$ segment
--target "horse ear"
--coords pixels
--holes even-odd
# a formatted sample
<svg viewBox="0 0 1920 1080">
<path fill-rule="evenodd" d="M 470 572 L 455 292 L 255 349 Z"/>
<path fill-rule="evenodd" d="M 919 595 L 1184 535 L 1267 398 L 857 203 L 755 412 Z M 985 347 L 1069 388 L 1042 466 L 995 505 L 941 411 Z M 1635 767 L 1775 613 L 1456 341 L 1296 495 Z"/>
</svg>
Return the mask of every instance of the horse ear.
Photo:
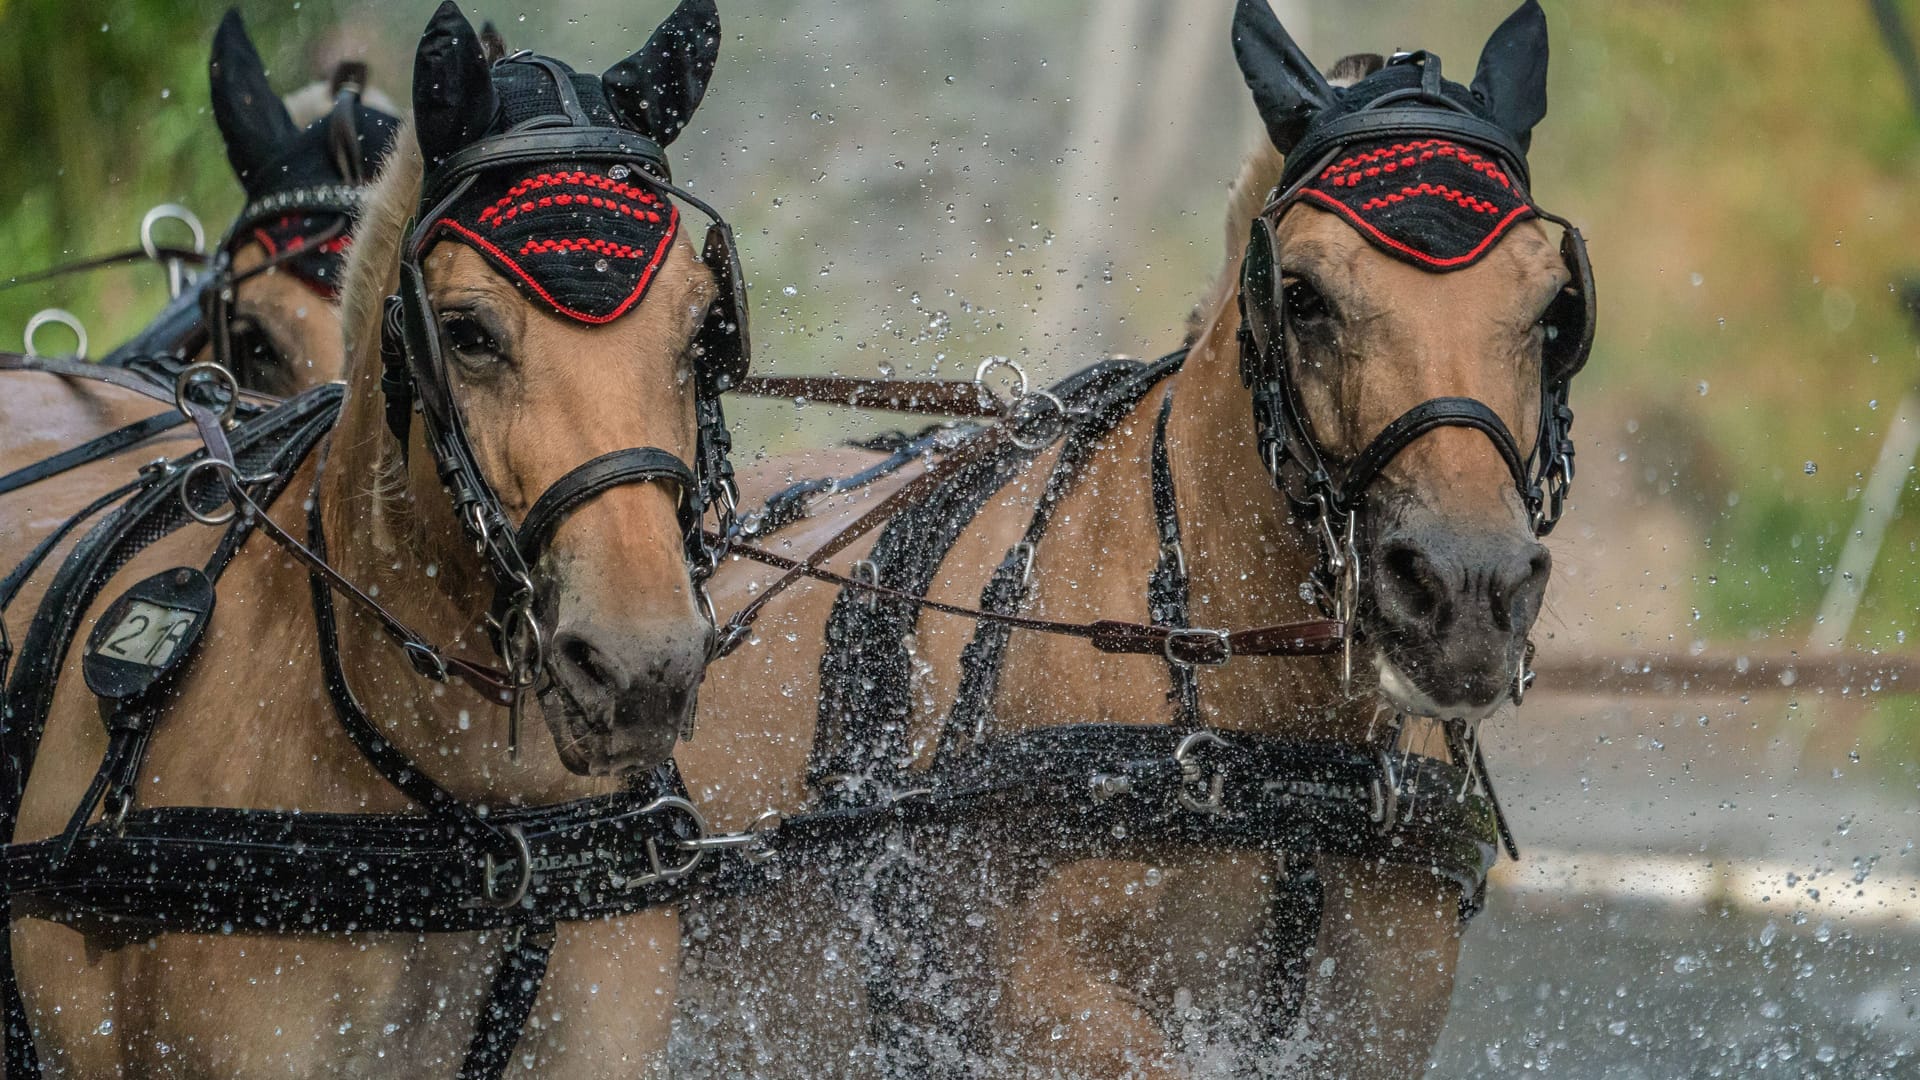
<svg viewBox="0 0 1920 1080">
<path fill-rule="evenodd" d="M 1493 32 L 1481 55 L 1471 89 L 1499 126 L 1515 137 L 1523 151 L 1529 147 L 1531 131 L 1547 113 L 1548 31 L 1545 15 L 1537 0 L 1527 0 Z"/>
<path fill-rule="evenodd" d="M 237 10 L 228 9 L 215 35 L 209 66 L 212 108 L 232 165 L 243 185 L 251 192 L 267 166 L 285 151 L 298 132 L 288 111 L 268 83 L 263 62 L 250 39 Z"/>
<path fill-rule="evenodd" d="M 1290 152 L 1305 130 L 1312 115 L 1336 102 L 1335 91 L 1285 30 L 1266 0 L 1239 0 L 1233 24 L 1233 42 L 1235 54 L 1272 143 L 1282 154 Z"/>
<path fill-rule="evenodd" d="M 496 112 L 496 95 L 481 38 L 453 0 L 443 0 L 428 24 L 416 52 L 413 87 L 415 121 L 418 141 L 429 169 L 482 136 L 490 129 Z"/>
<path fill-rule="evenodd" d="M 608 98 L 623 123 L 665 147 L 680 133 L 704 96 L 716 62 L 720 39 L 720 24 L 714 0 L 682 0 L 641 49 L 604 72 L 602 82 Z"/>
</svg>

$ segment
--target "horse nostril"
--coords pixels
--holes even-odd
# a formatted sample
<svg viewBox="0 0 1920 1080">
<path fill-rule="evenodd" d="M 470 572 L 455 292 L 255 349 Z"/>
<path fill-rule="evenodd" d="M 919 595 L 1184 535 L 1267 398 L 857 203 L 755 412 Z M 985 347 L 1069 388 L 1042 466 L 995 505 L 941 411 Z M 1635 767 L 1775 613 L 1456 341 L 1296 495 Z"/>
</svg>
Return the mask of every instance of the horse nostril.
<svg viewBox="0 0 1920 1080">
<path fill-rule="evenodd" d="M 1552 562 L 1550 553 L 1544 547 L 1535 545 L 1533 552 L 1523 563 L 1516 560 L 1509 572 L 1495 575 L 1492 580 L 1491 599 L 1494 618 L 1500 628 L 1509 632 L 1529 625 L 1539 610 L 1550 575 Z"/>
<path fill-rule="evenodd" d="M 1381 557 L 1381 568 L 1376 597 L 1382 612 L 1397 622 L 1419 624 L 1436 622 L 1442 614 L 1445 598 L 1445 585 L 1430 559 L 1412 543 L 1397 539 L 1384 545 Z"/>
<path fill-rule="evenodd" d="M 555 664 L 568 669 L 584 683 L 612 692 L 617 691 L 621 680 L 615 669 L 595 646 L 583 636 L 570 631 L 562 631 L 554 638 Z"/>
</svg>

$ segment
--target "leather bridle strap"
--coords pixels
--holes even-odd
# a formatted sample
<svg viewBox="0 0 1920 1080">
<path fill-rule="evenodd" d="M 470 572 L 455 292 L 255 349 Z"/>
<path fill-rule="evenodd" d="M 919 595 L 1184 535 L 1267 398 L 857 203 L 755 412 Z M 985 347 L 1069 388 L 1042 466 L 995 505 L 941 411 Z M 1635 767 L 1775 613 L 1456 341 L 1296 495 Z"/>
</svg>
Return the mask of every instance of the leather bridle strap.
<svg viewBox="0 0 1920 1080">
<path fill-rule="evenodd" d="M 958 380 L 909 380 L 875 379 L 829 376 L 748 376 L 728 391 L 746 396 L 805 400 L 811 403 L 918 414 L 974 418 L 996 418 L 1004 415 L 1003 406 L 983 390 L 978 382 Z"/>
<path fill-rule="evenodd" d="M 788 572 L 780 581 L 804 577 L 936 612 L 1029 631 L 1085 639 L 1102 652 L 1124 654 L 1168 655 L 1180 663 L 1207 665 L 1222 663 L 1234 656 L 1317 656 L 1338 651 L 1344 638 L 1345 626 L 1334 620 L 1316 619 L 1229 632 L 1153 625 L 1111 620 L 1078 623 L 1002 613 L 944 602 L 823 569 L 812 562 L 792 558 L 736 541 L 729 550 L 744 557 Z"/>
<path fill-rule="evenodd" d="M 683 533 L 693 529 L 692 508 L 697 482 L 691 468 L 668 451 L 653 447 L 619 449 L 596 457 L 570 470 L 539 496 L 515 531 L 517 546 L 526 565 L 531 568 L 541 560 L 563 521 L 584 503 L 615 486 L 663 481 L 676 487 L 677 511 Z"/>
<path fill-rule="evenodd" d="M 77 378 L 103 382 L 171 406 L 174 402 L 173 393 L 152 379 L 129 369 L 84 361 L 0 351 L 0 371 L 16 371 L 35 372 L 69 378 Z M 244 403 L 254 406 L 271 406 L 281 403 L 281 398 L 243 389 L 239 396 Z"/>
<path fill-rule="evenodd" d="M 1518 490 L 1532 502 L 1537 500 L 1527 475 L 1526 464 L 1509 429 L 1492 409 L 1478 400 L 1460 397 L 1432 398 L 1412 407 L 1386 426 L 1348 466 L 1337 493 L 1341 504 L 1334 509 L 1345 511 L 1357 508 L 1365 501 L 1367 489 L 1396 457 L 1421 436 L 1444 427 L 1470 428 L 1486 434 L 1506 464 Z"/>
<path fill-rule="evenodd" d="M 486 698 L 498 704 L 509 704 L 516 684 L 508 672 L 443 653 L 305 545 L 289 533 L 247 494 L 219 417 L 198 404 L 188 400 L 186 409 L 207 449 L 208 460 L 221 463 L 229 495 L 237 508 L 254 515 L 263 531 L 294 558 L 373 617 L 389 637 L 401 646 L 416 672 L 440 682 L 450 676 L 458 678 Z"/>
<path fill-rule="evenodd" d="M 0 291 L 66 276 L 126 263 L 175 261 L 183 263 L 202 264 L 209 260 L 207 253 L 195 250 L 164 246 L 156 246 L 150 251 L 143 246 L 68 263 L 0 282 Z"/>
</svg>

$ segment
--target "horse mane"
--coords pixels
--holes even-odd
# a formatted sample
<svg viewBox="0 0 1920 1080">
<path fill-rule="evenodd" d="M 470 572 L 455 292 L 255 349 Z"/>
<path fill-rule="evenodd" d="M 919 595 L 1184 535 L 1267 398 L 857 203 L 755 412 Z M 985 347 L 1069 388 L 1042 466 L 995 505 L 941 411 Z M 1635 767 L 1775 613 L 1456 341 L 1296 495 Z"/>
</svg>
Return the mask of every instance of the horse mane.
<svg viewBox="0 0 1920 1080">
<path fill-rule="evenodd" d="M 1190 316 L 1186 344 L 1193 345 L 1220 306 L 1231 300 L 1237 287 L 1238 269 L 1252 222 L 1265 206 L 1284 169 L 1285 158 L 1262 133 L 1242 164 L 1239 174 L 1230 186 L 1224 236 L 1226 257 L 1223 270 L 1209 290 L 1205 299 Z M 1349 86 L 1382 69 L 1386 58 L 1374 53 L 1360 53 L 1343 57 L 1324 73 L 1334 87 Z"/>
<path fill-rule="evenodd" d="M 382 367 L 380 331 L 386 297 L 397 291 L 399 257 L 408 221 L 414 213 L 423 180 L 422 158 L 410 119 L 403 123 L 384 166 L 367 192 L 345 261 L 339 297 L 348 388 L 341 425 L 344 429 L 378 433 L 374 438 L 335 446 L 334 457 L 349 474 L 367 478 L 371 497 L 402 506 L 406 479 L 403 458 L 385 428 L 383 395 L 379 383 Z"/>
<path fill-rule="evenodd" d="M 334 98 L 329 79 L 316 80 L 285 96 L 283 101 L 297 129 L 304 129 L 314 122 L 328 115 L 333 106 Z M 362 90 L 362 103 L 367 106 L 394 116 L 402 115 L 389 96 L 375 88 L 369 87 Z"/>
</svg>

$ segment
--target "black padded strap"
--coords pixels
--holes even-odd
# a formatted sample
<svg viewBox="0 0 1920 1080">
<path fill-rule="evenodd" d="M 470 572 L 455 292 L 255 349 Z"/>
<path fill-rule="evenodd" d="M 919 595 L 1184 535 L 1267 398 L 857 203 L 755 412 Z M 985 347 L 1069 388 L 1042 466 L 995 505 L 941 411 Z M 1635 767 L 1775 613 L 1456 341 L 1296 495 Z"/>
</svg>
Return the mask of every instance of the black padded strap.
<svg viewBox="0 0 1920 1080">
<path fill-rule="evenodd" d="M 458 1076 L 459 1080 L 497 1080 L 506 1070 L 537 999 L 555 940 L 553 923 L 510 929 L 504 953 L 496 969 L 486 1005 L 476 1021 L 474 1033 Z"/>
<path fill-rule="evenodd" d="M 1170 390 L 1165 396 L 1157 417 L 1150 456 L 1151 492 L 1159 540 L 1159 556 L 1147 582 L 1151 624 L 1180 628 L 1190 627 L 1189 577 L 1184 554 L 1167 432 L 1174 397 Z M 1194 664 L 1177 661 L 1169 651 L 1170 696 L 1176 707 L 1176 724 L 1186 731 L 1201 727 L 1198 679 Z"/>
<path fill-rule="evenodd" d="M 1411 408 L 1386 426 L 1362 451 L 1347 468 L 1339 491 L 1343 510 L 1358 507 L 1364 501 L 1367 490 L 1391 461 L 1422 435 L 1443 427 L 1465 427 L 1485 433 L 1506 464 L 1518 490 L 1532 499 L 1532 486 L 1527 475 L 1526 463 L 1510 430 L 1492 409 L 1478 400 L 1459 397 L 1441 397 L 1427 400 Z"/>
<path fill-rule="evenodd" d="M 690 526 L 689 518 L 696 481 L 692 469 L 673 454 L 653 446 L 616 450 L 596 457 L 569 471 L 539 496 L 516 531 L 518 547 L 528 568 L 538 564 L 565 518 L 594 496 L 618 486 L 659 481 L 669 482 L 678 488 L 678 501 L 683 532 Z"/>
</svg>

